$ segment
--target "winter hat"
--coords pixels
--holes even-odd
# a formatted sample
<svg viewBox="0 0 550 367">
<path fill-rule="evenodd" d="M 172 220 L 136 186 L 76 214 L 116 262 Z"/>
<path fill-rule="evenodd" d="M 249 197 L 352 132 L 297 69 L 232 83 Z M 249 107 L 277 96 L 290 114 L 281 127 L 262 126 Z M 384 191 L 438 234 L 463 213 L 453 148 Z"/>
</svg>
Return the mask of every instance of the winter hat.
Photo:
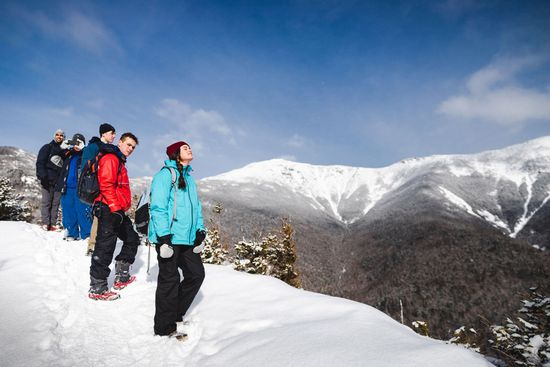
<svg viewBox="0 0 550 367">
<path fill-rule="evenodd" d="M 99 130 L 100 136 L 105 133 L 111 131 L 116 132 L 114 127 L 111 125 L 107 123 L 104 123 L 100 125 Z"/>
<path fill-rule="evenodd" d="M 64 136 L 65 136 L 64 131 L 60 129 L 57 129 L 54 134 L 54 139 L 55 137 L 55 135 L 60 134 Z"/>
<path fill-rule="evenodd" d="M 170 157 L 181 148 L 181 146 L 185 145 L 189 146 L 190 145 L 183 141 L 179 141 L 179 142 L 174 143 L 167 147 L 166 150 L 166 154 Z"/>
<path fill-rule="evenodd" d="M 77 133 L 73 135 L 72 141 L 76 143 L 77 140 L 80 140 L 84 146 L 85 142 L 86 143 L 85 137 L 81 134 L 79 133 Z"/>
</svg>

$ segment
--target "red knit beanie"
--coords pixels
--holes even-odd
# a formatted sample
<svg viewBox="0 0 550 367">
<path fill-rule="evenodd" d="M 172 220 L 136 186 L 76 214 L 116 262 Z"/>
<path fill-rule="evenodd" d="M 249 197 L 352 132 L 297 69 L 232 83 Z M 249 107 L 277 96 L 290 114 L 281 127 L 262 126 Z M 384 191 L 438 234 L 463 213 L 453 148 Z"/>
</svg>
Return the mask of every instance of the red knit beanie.
<svg viewBox="0 0 550 367">
<path fill-rule="evenodd" d="M 183 141 L 179 141 L 170 145 L 166 148 L 166 154 L 167 154 L 169 158 L 176 152 L 184 145 L 190 145 Z"/>
</svg>

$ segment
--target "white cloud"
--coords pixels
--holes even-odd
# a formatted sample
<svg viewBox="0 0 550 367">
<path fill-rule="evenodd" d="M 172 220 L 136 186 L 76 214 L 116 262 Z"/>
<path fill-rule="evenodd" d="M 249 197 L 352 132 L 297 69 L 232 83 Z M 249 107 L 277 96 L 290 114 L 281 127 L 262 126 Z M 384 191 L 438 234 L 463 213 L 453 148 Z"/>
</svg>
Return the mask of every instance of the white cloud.
<svg viewBox="0 0 550 367">
<path fill-rule="evenodd" d="M 301 148 L 305 146 L 306 142 L 306 139 L 298 134 L 294 134 L 293 136 L 288 139 L 287 144 L 289 146 L 297 148 Z"/>
<path fill-rule="evenodd" d="M 516 75 L 530 68 L 534 67 L 541 61 L 537 58 L 532 57 L 519 59 L 499 60 L 476 72 L 469 78 L 466 84 L 466 92 L 461 95 L 450 97 L 439 105 L 437 112 L 454 117 L 468 119 L 480 119 L 503 125 L 513 125 L 535 120 L 550 120 L 550 92 L 527 88 L 520 86 L 516 80 Z"/>
<path fill-rule="evenodd" d="M 72 107 L 66 107 L 64 108 L 48 108 L 47 111 L 48 112 L 54 115 L 56 115 L 64 117 L 73 117 L 74 115 L 74 108 Z"/>
<path fill-rule="evenodd" d="M 97 110 L 101 110 L 104 108 L 105 104 L 105 103 L 104 99 L 94 99 L 87 102 L 86 105 L 93 109 Z"/>
<path fill-rule="evenodd" d="M 60 19 L 55 19 L 41 12 L 32 12 L 25 10 L 20 10 L 19 13 L 32 25 L 48 37 L 58 39 L 62 39 L 71 42 L 79 47 L 96 54 L 100 54 L 107 49 L 114 49 L 120 52 L 120 47 L 111 33 L 100 21 L 90 16 L 84 14 L 78 11 L 66 11 Z"/>
<path fill-rule="evenodd" d="M 157 115 L 169 121 L 172 126 L 169 131 L 156 139 L 155 144 L 158 148 L 165 147 L 171 143 L 181 140 L 188 142 L 197 156 L 207 156 L 220 149 L 224 149 L 228 144 L 232 146 L 236 145 L 235 135 L 223 116 L 219 112 L 212 110 L 194 109 L 189 105 L 176 99 L 164 99 L 160 103 L 154 110 Z"/>
<path fill-rule="evenodd" d="M 193 109 L 187 104 L 175 99 L 165 99 L 161 101 L 160 107 L 154 108 L 157 115 L 170 121 L 180 127 L 183 131 L 193 135 L 202 135 L 205 131 L 230 138 L 233 134 L 229 126 L 222 115 L 216 111 L 209 111 L 202 109 Z"/>
</svg>

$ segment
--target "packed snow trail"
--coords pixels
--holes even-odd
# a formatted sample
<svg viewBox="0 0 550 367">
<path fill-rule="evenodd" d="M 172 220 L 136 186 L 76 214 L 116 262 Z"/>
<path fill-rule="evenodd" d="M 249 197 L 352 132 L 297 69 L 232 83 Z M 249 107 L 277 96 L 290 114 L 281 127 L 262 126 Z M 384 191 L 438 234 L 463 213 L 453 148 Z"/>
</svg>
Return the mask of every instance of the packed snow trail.
<svg viewBox="0 0 550 367">
<path fill-rule="evenodd" d="M 121 299 L 110 302 L 94 301 L 87 298 L 90 258 L 85 256 L 86 241 L 64 242 L 61 233 L 44 232 L 35 225 L 12 222 L 0 222 L 0 282 L 2 286 L 0 350 L 3 366 L 184 366 L 188 367 L 231 366 L 298 366 L 302 367 L 403 366 L 411 367 L 420 366 L 471 367 L 492 366 L 480 356 L 463 348 L 420 336 L 373 308 L 356 302 L 295 289 L 274 278 L 236 272 L 228 267 L 207 265 L 205 282 L 186 318 L 188 323 L 179 329 L 190 335 L 186 342 L 153 335 L 154 296 L 156 287 L 157 265 L 153 256 L 150 276 L 146 274 L 147 247 L 140 247 L 132 272 L 137 275 L 137 280 L 121 291 Z"/>
</svg>

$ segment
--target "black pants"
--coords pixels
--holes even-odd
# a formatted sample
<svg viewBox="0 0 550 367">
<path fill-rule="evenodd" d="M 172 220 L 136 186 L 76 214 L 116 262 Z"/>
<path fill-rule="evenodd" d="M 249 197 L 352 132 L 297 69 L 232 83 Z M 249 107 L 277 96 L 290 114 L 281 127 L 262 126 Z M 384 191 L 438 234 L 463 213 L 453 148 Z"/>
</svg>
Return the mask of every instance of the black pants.
<svg viewBox="0 0 550 367">
<path fill-rule="evenodd" d="M 135 258 L 140 241 L 138 235 L 133 228 L 131 220 L 125 215 L 120 215 L 117 213 L 111 213 L 107 205 L 100 203 L 95 212 L 98 219 L 98 225 L 96 242 L 91 262 L 90 272 L 90 276 L 96 279 L 102 280 L 106 280 L 110 273 L 109 265 L 111 264 L 115 248 L 116 248 L 117 237 L 123 241 L 123 245 L 121 250 L 115 260 L 120 260 L 132 264 L 135 260 Z"/>
<path fill-rule="evenodd" d="M 156 246 L 159 269 L 155 301 L 154 333 L 158 335 L 167 335 L 176 330 L 176 322 L 181 321 L 192 303 L 201 286 L 205 276 L 204 268 L 200 255 L 193 252 L 193 246 L 179 245 L 174 245 L 174 255 L 170 258 L 161 258 L 159 254 L 159 245 Z M 178 268 L 182 269 L 184 279 L 180 282 L 180 276 Z"/>
</svg>

